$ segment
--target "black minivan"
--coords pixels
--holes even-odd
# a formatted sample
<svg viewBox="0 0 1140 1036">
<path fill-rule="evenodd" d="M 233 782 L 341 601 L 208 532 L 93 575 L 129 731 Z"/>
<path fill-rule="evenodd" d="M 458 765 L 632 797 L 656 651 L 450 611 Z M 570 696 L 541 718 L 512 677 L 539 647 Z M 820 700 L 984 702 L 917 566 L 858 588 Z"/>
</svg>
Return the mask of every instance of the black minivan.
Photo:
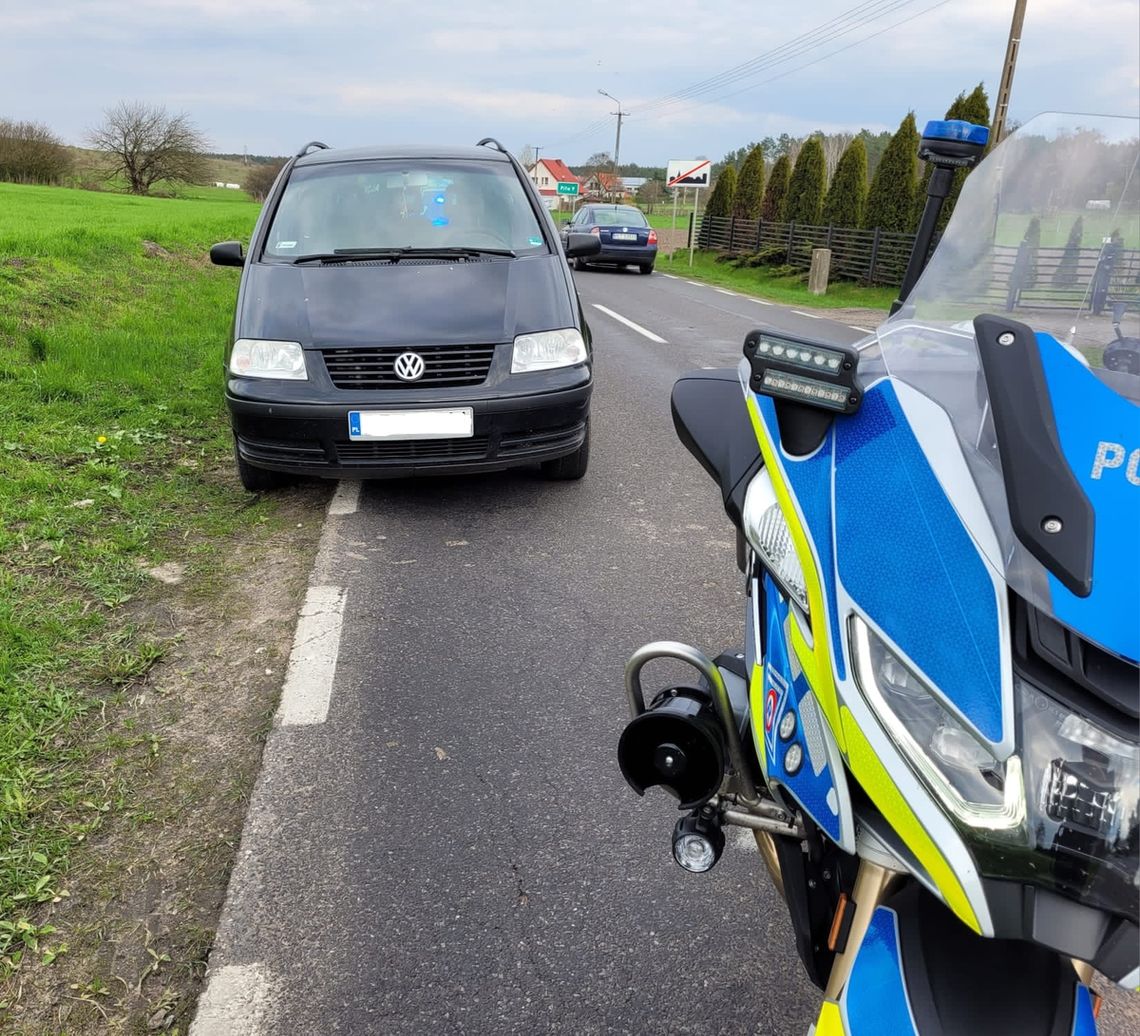
<svg viewBox="0 0 1140 1036">
<path fill-rule="evenodd" d="M 597 253 L 597 238 L 576 234 L 564 244 L 525 171 L 497 142 L 488 139 L 473 147 L 331 149 L 317 141 L 304 147 L 282 170 L 263 206 L 246 255 L 238 241 L 216 244 L 209 253 L 214 264 L 242 266 L 232 338 L 225 360 L 227 397 L 240 479 L 248 490 L 273 489 L 297 475 L 365 479 L 436 473 L 479 472 L 538 462 L 549 479 L 578 479 L 587 471 L 593 345 L 566 259 Z"/>
</svg>

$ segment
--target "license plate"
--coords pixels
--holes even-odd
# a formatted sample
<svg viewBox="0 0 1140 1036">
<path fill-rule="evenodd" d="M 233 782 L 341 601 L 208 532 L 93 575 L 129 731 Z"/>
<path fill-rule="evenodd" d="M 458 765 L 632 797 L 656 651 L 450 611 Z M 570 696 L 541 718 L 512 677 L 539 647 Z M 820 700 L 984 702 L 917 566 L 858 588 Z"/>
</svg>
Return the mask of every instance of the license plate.
<svg viewBox="0 0 1140 1036">
<path fill-rule="evenodd" d="M 611 234 L 612 239 L 618 241 L 637 241 L 637 235 L 632 233 L 619 233 L 621 232 Z"/>
<path fill-rule="evenodd" d="M 348 415 L 349 434 L 350 440 L 404 440 L 466 438 L 473 436 L 473 412 L 471 408 L 450 409 L 350 411 Z"/>
</svg>

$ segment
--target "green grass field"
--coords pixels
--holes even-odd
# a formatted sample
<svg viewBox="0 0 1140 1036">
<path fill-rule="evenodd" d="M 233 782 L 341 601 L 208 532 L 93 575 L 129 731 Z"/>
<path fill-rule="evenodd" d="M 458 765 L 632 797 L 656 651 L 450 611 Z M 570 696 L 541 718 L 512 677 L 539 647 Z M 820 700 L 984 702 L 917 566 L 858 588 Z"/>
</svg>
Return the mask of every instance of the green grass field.
<svg viewBox="0 0 1140 1036">
<path fill-rule="evenodd" d="M 165 561 L 173 550 L 206 570 L 220 563 L 218 539 L 245 523 L 271 520 L 271 504 L 251 504 L 231 473 L 229 435 L 222 404 L 222 360 L 237 284 L 236 272 L 211 267 L 205 255 L 212 241 L 248 237 L 259 207 L 234 190 L 185 200 L 148 199 L 101 193 L 0 184 L 0 973 L 19 964 L 21 952 L 45 949 L 28 909 L 59 894 L 69 851 L 114 804 L 89 761 L 99 708 L 153 663 L 159 650 L 137 622 L 133 603 L 150 582 L 141 568 Z M 143 241 L 159 244 L 170 256 L 147 258 Z"/>
</svg>

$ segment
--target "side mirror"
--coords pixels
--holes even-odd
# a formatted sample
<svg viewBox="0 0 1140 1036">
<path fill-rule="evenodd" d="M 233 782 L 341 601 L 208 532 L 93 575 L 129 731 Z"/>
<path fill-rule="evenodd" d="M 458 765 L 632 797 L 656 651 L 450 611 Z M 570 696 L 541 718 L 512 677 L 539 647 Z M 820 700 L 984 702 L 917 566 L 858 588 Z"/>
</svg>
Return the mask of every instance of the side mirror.
<svg viewBox="0 0 1140 1036">
<path fill-rule="evenodd" d="M 568 258 L 587 257 L 598 254 L 601 250 L 601 242 L 599 237 L 589 233 L 571 231 L 567 233 L 566 248 L 566 254 Z"/>
<path fill-rule="evenodd" d="M 210 250 L 210 259 L 213 265 L 243 267 L 245 261 L 241 243 L 237 241 L 229 241 L 214 244 Z"/>
</svg>

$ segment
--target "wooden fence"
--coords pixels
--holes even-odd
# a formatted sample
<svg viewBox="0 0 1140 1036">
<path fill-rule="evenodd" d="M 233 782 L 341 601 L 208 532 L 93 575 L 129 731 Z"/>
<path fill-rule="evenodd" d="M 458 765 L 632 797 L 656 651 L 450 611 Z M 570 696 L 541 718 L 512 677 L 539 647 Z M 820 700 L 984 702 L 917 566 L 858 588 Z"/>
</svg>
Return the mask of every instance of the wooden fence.
<svg viewBox="0 0 1140 1036">
<path fill-rule="evenodd" d="M 1110 243 L 1094 248 L 1081 248 L 1067 255 L 1067 248 L 1032 248 L 1024 243 L 1019 246 L 995 246 L 974 265 L 975 285 L 964 288 L 977 294 L 978 302 L 992 309 L 1089 309 L 1097 315 L 1116 302 L 1140 303 L 1140 251 Z M 813 248 L 831 248 L 831 276 L 869 284 L 900 285 L 916 238 L 914 234 L 703 216 L 697 234 L 698 247 L 732 255 L 758 255 L 772 262 L 808 270 Z"/>
<path fill-rule="evenodd" d="M 831 248 L 831 275 L 872 284 L 900 285 L 916 235 L 877 230 L 866 230 L 720 217 L 702 217 L 698 233 L 699 247 L 731 254 L 760 254 L 790 266 L 806 269 L 811 266 L 811 253 L 814 248 Z"/>
</svg>

